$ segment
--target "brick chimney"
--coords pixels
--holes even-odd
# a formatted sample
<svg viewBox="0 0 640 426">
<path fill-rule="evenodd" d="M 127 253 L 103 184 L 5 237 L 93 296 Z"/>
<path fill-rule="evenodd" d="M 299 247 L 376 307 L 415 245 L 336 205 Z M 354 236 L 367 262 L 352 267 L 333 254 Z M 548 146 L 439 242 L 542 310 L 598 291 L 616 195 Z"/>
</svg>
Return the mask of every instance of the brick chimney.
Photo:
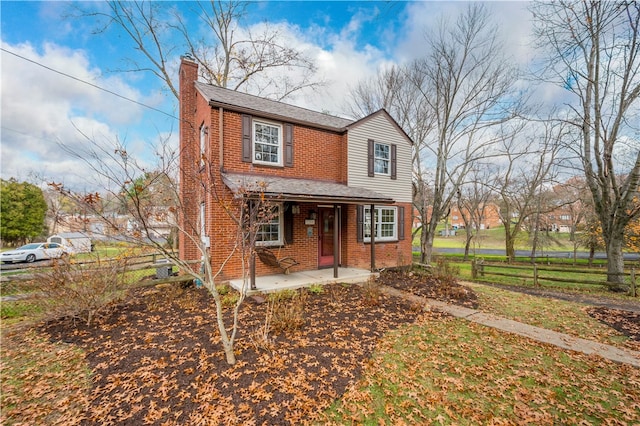
<svg viewBox="0 0 640 426">
<path fill-rule="evenodd" d="M 180 122 L 179 127 L 180 155 L 179 189 L 181 200 L 182 210 L 179 214 L 179 221 L 182 232 L 179 232 L 179 254 L 181 259 L 188 260 L 199 259 L 199 255 L 197 249 L 191 240 L 184 235 L 184 231 L 192 228 L 197 222 L 200 208 L 198 204 L 199 195 L 197 179 L 198 180 L 199 149 L 198 130 L 195 122 L 196 104 L 196 94 L 195 84 L 198 74 L 198 64 L 190 57 L 182 56 L 179 71 L 179 112 Z"/>
</svg>

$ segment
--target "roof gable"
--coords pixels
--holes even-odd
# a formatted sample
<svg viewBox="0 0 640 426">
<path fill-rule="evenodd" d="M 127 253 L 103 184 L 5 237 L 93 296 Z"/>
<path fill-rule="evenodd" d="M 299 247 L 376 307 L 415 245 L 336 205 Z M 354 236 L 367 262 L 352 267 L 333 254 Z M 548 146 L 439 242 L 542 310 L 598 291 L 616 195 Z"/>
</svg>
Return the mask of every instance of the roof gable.
<svg viewBox="0 0 640 426">
<path fill-rule="evenodd" d="M 358 120 L 354 122 L 347 126 L 348 130 L 355 128 L 371 120 L 379 117 L 383 117 L 397 129 L 400 135 L 408 141 L 413 146 L 414 142 L 391 115 L 383 108 Z"/>
</svg>

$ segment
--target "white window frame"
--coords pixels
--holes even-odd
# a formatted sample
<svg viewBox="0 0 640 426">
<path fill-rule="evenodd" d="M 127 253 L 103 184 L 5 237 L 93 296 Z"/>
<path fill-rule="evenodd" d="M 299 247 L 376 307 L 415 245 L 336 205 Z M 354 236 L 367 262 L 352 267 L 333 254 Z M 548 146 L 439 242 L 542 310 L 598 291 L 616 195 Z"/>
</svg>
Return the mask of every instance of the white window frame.
<svg viewBox="0 0 640 426">
<path fill-rule="evenodd" d="M 391 176 L 391 145 L 389 144 L 374 142 L 374 174 L 378 175 Z M 381 156 L 378 155 L 378 146 L 382 147 L 386 147 L 387 157 Z M 378 171 L 378 165 L 380 161 L 382 164 L 386 164 L 386 172 L 382 171 Z"/>
<path fill-rule="evenodd" d="M 206 209 L 206 203 L 202 202 L 200 205 L 200 238 L 206 248 L 210 247 L 210 240 L 207 234 L 207 230 Z"/>
<path fill-rule="evenodd" d="M 283 164 L 284 139 L 283 134 L 283 128 L 282 124 L 263 120 L 258 120 L 254 119 L 251 126 L 252 134 L 252 163 L 275 166 L 282 166 Z M 258 142 L 256 138 L 256 128 L 258 125 L 271 127 L 278 129 L 278 141 L 277 145 L 268 143 Z M 256 158 L 257 153 L 256 148 L 257 143 L 258 144 L 277 147 L 277 161 L 275 162 Z"/>
<path fill-rule="evenodd" d="M 283 245 L 283 240 L 284 230 L 283 223 L 284 225 L 283 214 L 283 205 L 280 203 L 276 203 L 270 207 L 277 210 L 277 212 L 269 223 L 259 223 L 258 226 L 259 228 L 256 233 L 256 246 L 279 246 Z M 277 224 L 277 240 L 271 240 L 265 241 L 259 240 L 261 232 L 262 226 L 272 226 Z"/>
<path fill-rule="evenodd" d="M 205 166 L 205 159 L 207 143 L 208 130 L 204 123 L 203 123 L 200 128 L 200 166 L 203 167 Z"/>
<path fill-rule="evenodd" d="M 374 206 L 375 230 L 375 242 L 398 241 L 398 214 L 397 207 L 387 206 Z M 371 242 L 370 223 L 371 217 L 370 210 L 370 206 L 365 206 L 363 212 L 364 216 L 363 225 L 363 238 L 364 242 Z M 393 211 L 393 222 L 383 222 L 384 215 L 383 214 L 384 211 Z M 388 225 L 392 225 L 391 229 L 392 233 L 391 235 L 381 236 L 383 225 Z"/>
</svg>

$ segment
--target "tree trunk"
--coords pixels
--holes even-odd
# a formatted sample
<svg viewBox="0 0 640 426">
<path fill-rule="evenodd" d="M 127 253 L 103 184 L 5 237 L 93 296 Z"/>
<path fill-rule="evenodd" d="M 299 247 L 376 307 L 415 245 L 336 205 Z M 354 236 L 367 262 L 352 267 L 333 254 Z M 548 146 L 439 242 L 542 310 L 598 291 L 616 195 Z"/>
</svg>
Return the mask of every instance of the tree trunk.
<svg viewBox="0 0 640 426">
<path fill-rule="evenodd" d="M 235 365 L 236 363 L 236 359 L 235 354 L 233 348 L 233 344 L 229 342 L 223 342 L 223 345 L 227 363 L 230 365 Z"/>
<path fill-rule="evenodd" d="M 433 246 L 434 232 L 432 232 L 425 226 L 423 226 L 421 238 L 421 263 L 429 265 L 431 263 Z"/>
<path fill-rule="evenodd" d="M 467 261 L 469 253 L 471 241 L 473 237 L 473 231 L 469 231 L 468 227 L 467 226 L 466 233 L 466 239 L 464 255 L 464 260 Z"/>
<path fill-rule="evenodd" d="M 534 236 L 532 242 L 532 246 L 530 256 L 531 262 L 534 263 L 535 261 L 539 236 L 538 231 L 539 233 L 537 225 L 536 227 L 533 232 L 534 232 Z"/>
<path fill-rule="evenodd" d="M 515 250 L 514 246 L 515 244 L 515 240 L 511 234 L 510 232 L 506 232 L 505 235 L 505 249 L 506 253 L 507 261 L 510 264 L 514 261 L 515 257 Z"/>
<path fill-rule="evenodd" d="M 622 249 L 623 241 L 623 235 L 617 235 L 607 241 L 606 247 L 607 257 L 607 280 L 610 290 L 618 292 L 628 291 L 628 289 L 624 282 L 624 262 Z"/>
</svg>

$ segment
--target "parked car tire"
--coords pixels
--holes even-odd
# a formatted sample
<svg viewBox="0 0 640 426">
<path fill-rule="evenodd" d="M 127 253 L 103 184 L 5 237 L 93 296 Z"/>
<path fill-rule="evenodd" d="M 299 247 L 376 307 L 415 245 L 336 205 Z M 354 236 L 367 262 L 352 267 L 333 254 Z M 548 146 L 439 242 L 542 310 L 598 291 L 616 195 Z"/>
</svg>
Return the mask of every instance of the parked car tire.
<svg viewBox="0 0 640 426">
<path fill-rule="evenodd" d="M 31 263 L 33 263 L 36 259 L 36 258 L 35 254 L 29 254 L 26 258 L 26 262 Z"/>
</svg>

